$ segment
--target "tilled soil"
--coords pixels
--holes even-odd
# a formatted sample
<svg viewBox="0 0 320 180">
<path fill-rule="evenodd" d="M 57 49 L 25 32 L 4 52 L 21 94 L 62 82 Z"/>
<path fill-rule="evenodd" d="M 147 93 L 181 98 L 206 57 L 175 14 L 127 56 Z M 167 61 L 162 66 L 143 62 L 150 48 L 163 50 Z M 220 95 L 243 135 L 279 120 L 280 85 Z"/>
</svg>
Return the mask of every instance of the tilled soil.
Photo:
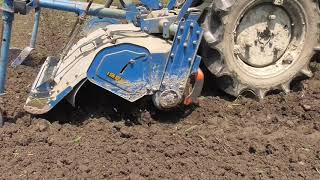
<svg viewBox="0 0 320 180">
<path fill-rule="evenodd" d="M 130 104 L 116 97 L 111 97 L 104 91 L 89 85 L 83 93 L 82 108 L 76 109 L 65 103 L 61 103 L 49 114 L 39 117 L 31 116 L 23 110 L 23 105 L 32 83 L 46 55 L 58 54 L 74 20 L 73 15 L 44 11 L 38 49 L 26 63 L 16 69 L 9 68 L 7 93 L 3 99 L 6 122 L 4 127 L 0 129 L 0 179 L 241 179 L 320 179 L 320 65 L 316 62 L 312 63 L 312 67 L 315 72 L 315 78 L 292 84 L 294 91 L 289 95 L 279 93 L 271 95 L 262 101 L 241 97 L 233 99 L 216 90 L 211 80 L 207 80 L 205 90 L 198 107 L 182 108 L 169 112 L 157 112 L 148 99 L 138 103 Z M 21 48 L 27 44 L 31 29 L 32 16 L 16 18 L 13 46 Z"/>
</svg>

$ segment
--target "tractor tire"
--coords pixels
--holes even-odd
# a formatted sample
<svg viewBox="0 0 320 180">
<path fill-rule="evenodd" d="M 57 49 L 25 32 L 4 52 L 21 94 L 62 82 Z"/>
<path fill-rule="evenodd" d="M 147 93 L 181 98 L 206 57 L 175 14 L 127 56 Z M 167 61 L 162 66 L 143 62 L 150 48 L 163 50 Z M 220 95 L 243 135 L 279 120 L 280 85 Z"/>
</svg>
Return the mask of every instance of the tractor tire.
<svg viewBox="0 0 320 180">
<path fill-rule="evenodd" d="M 262 100 L 270 90 L 282 90 L 289 94 L 291 81 L 301 74 L 311 78 L 313 74 L 309 68 L 309 64 L 311 59 L 320 46 L 319 28 L 320 28 L 319 2 L 314 0 L 239 0 L 235 1 L 225 0 L 216 0 L 208 12 L 205 20 L 203 24 L 205 31 L 202 54 L 204 63 L 212 74 L 224 80 L 218 85 L 227 93 L 234 96 L 238 96 L 247 91 L 251 91 Z"/>
</svg>

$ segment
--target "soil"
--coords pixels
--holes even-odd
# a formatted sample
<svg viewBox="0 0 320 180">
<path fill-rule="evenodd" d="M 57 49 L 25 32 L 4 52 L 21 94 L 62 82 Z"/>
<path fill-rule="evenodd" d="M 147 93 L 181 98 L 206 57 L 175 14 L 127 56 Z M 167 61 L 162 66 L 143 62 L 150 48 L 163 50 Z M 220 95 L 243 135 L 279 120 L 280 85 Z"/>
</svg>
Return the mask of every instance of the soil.
<svg viewBox="0 0 320 180">
<path fill-rule="evenodd" d="M 272 179 L 320 179 L 320 70 L 319 57 L 315 57 L 311 67 L 315 73 L 314 78 L 295 82 L 292 86 L 294 91 L 289 95 L 278 93 L 271 94 L 261 101 L 245 97 L 231 98 L 215 89 L 213 79 L 207 79 L 205 90 L 198 106 L 182 108 L 167 112 L 160 112 L 155 109 L 149 99 L 132 104 L 113 96 L 98 88 L 88 85 L 82 93 L 81 107 L 75 109 L 65 102 L 61 103 L 51 112 L 44 116 L 33 116 L 23 111 L 23 106 L 33 81 L 42 63 L 47 56 L 59 53 L 63 45 L 75 19 L 73 15 L 53 12 L 43 11 L 40 35 L 37 49 L 27 61 L 16 69 L 9 68 L 6 94 L 3 98 L 6 123 L 0 130 L 0 179 Z M 32 26 L 32 16 L 17 16 L 14 27 L 13 46 L 23 48 L 28 42 Z M 12 59 L 18 52 L 12 51 Z"/>
</svg>

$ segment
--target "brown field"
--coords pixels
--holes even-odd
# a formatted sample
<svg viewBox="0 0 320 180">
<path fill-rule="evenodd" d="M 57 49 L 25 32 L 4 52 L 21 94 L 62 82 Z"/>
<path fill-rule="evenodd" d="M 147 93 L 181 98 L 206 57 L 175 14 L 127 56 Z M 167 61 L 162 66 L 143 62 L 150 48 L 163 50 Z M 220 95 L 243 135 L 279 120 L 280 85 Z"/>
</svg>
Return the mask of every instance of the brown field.
<svg viewBox="0 0 320 180">
<path fill-rule="evenodd" d="M 22 108 L 35 76 L 46 56 L 58 54 L 74 21 L 74 15 L 45 11 L 44 10 L 37 50 L 25 64 L 14 70 L 9 68 L 7 92 L 4 98 L 4 109 L 7 120 L 4 127 L 0 129 L 0 179 L 320 179 L 320 70 L 319 57 L 311 64 L 316 77 L 292 85 L 293 91 L 290 95 L 274 94 L 259 102 L 255 100 L 242 97 L 234 99 L 215 89 L 214 79 L 208 78 L 199 106 L 167 112 L 156 111 L 150 101 L 130 104 L 95 87 L 88 85 L 83 94 L 83 105 L 77 110 L 62 102 L 51 112 L 44 116 L 33 116 L 25 112 Z M 14 28 L 13 46 L 23 48 L 28 42 L 32 26 L 32 16 L 16 17 Z M 12 58 L 18 53 L 12 51 Z"/>
</svg>

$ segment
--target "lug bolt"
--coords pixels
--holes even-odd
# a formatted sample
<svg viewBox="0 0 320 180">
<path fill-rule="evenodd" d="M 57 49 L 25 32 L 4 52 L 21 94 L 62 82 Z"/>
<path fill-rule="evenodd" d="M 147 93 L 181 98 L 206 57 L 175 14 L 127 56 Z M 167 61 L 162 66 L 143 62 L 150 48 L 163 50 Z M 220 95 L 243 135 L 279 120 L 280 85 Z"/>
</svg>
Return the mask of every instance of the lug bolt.
<svg viewBox="0 0 320 180">
<path fill-rule="evenodd" d="M 236 45 L 234 48 L 234 54 L 238 55 L 239 53 L 240 55 L 241 50 L 239 49 L 241 49 L 239 45 Z"/>
<path fill-rule="evenodd" d="M 268 18 L 270 20 L 275 20 L 276 19 L 276 15 L 269 15 Z"/>
<path fill-rule="evenodd" d="M 245 47 L 248 48 L 252 47 L 253 45 L 254 44 L 248 41 L 245 42 Z"/>
<path fill-rule="evenodd" d="M 273 42 L 271 40 L 269 43 L 270 48 L 271 47 L 273 46 Z"/>
<path fill-rule="evenodd" d="M 275 46 L 274 49 L 275 52 L 278 52 L 282 50 L 282 48 L 278 46 Z"/>
<path fill-rule="evenodd" d="M 284 59 L 282 62 L 282 64 L 292 64 L 293 60 L 291 59 Z"/>
<path fill-rule="evenodd" d="M 280 5 L 279 6 L 283 4 L 284 2 L 283 1 L 285 0 L 274 0 L 274 2 L 272 2 L 276 5 Z"/>
</svg>

